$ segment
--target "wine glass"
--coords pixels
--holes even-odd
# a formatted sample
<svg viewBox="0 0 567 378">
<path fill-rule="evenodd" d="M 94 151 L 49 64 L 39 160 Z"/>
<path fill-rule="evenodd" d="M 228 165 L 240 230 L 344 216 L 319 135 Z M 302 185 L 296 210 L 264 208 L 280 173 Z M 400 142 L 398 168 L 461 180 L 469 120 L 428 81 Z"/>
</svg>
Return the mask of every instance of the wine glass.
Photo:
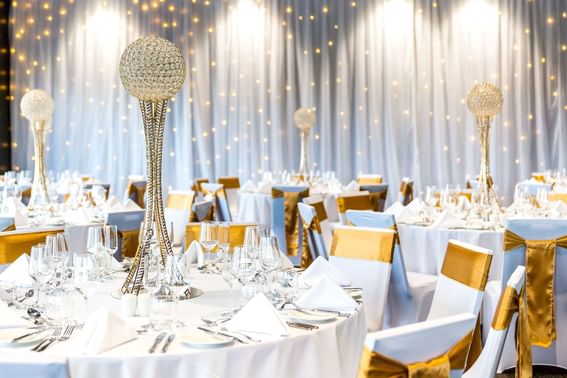
<svg viewBox="0 0 567 378">
<path fill-rule="evenodd" d="M 205 265 L 208 269 L 209 264 L 211 264 L 212 256 L 211 257 L 212 251 L 218 242 L 218 230 L 217 226 L 215 222 L 206 221 L 201 223 L 200 234 L 199 241 L 202 247 L 205 251 Z"/>
<path fill-rule="evenodd" d="M 246 285 L 252 282 L 256 275 L 256 269 L 255 265 L 254 260 L 250 253 L 250 248 L 243 246 L 239 246 L 234 249 L 232 260 L 232 270 L 234 274 L 238 279 L 243 286 L 243 292 L 245 296 L 251 298 L 254 293 L 252 293 L 248 290 L 246 290 Z"/>
<path fill-rule="evenodd" d="M 244 246 L 248 247 L 248 252 L 252 258 L 256 258 L 258 252 L 260 240 L 260 234 L 259 236 L 260 229 L 256 226 L 250 226 L 245 228 Z"/>
<path fill-rule="evenodd" d="M 230 306 L 229 313 L 232 314 L 235 312 L 234 299 L 234 288 L 236 279 L 235 272 L 232 268 L 232 261 L 231 256 L 227 253 L 225 253 L 222 258 L 221 269 L 221 275 L 223 279 L 228 285 L 230 289 Z"/>
<path fill-rule="evenodd" d="M 117 251 L 118 247 L 118 231 L 116 225 L 107 225 L 103 227 L 104 245 L 106 251 L 110 256 L 111 261 Z"/>
<path fill-rule="evenodd" d="M 105 188 L 101 185 L 93 185 L 91 189 L 91 195 L 93 200 L 96 207 L 99 208 L 105 203 L 106 199 L 106 192 Z"/>
<path fill-rule="evenodd" d="M 278 241 L 276 236 L 270 236 L 268 237 L 262 237 L 260 244 L 260 264 L 265 274 L 268 292 L 274 297 L 273 288 L 274 277 L 279 269 L 283 266 Z"/>
<path fill-rule="evenodd" d="M 230 226 L 227 222 L 223 222 L 218 224 L 218 244 L 221 254 L 218 261 L 222 261 L 224 257 L 229 253 L 230 245 Z"/>
<path fill-rule="evenodd" d="M 104 235 L 102 226 L 94 226 L 88 228 L 87 243 L 87 251 L 93 255 L 95 263 L 95 266 L 97 270 L 99 275 L 103 274 L 106 264 L 106 259 L 107 253 L 104 244 Z"/>
<path fill-rule="evenodd" d="M 86 301 L 87 311 L 88 314 L 88 298 L 93 295 L 98 287 L 97 276 L 98 276 L 95 255 L 88 253 L 73 254 L 73 280 L 72 278 L 73 285 Z"/>
</svg>

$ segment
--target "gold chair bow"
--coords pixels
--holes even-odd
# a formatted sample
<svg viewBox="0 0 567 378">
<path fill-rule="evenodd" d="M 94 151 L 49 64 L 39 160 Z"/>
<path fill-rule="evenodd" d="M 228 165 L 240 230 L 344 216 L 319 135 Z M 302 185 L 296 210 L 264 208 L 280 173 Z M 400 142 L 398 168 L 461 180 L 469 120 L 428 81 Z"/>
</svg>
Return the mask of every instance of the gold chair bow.
<svg viewBox="0 0 567 378">
<path fill-rule="evenodd" d="M 309 204 L 310 206 L 314 207 L 319 221 L 320 223 L 328 218 L 327 214 L 323 201 L 316 201 L 318 202 L 313 202 Z"/>
<path fill-rule="evenodd" d="M 492 323 L 492 328 L 496 330 L 502 330 L 509 327 L 513 316 L 517 311 L 519 313 L 518 320 L 516 324 L 516 354 L 517 358 L 516 363 L 515 377 L 520 378 L 532 378 L 532 367 L 531 344 L 529 334 L 528 312 L 524 300 L 524 290 L 521 291 L 519 295 L 513 287 L 507 286 L 500 297 Z"/>
<path fill-rule="evenodd" d="M 23 233 L 10 231 L 0 233 L 0 264 L 4 264 L 11 263 L 17 259 L 22 253 L 30 253 L 32 246 L 45 242 L 46 236 L 55 234 L 65 231 L 62 229 L 53 230 Z"/>
<path fill-rule="evenodd" d="M 225 189 L 236 189 L 240 188 L 240 182 L 238 177 L 219 177 L 217 180 L 218 184 L 222 184 L 223 185 Z"/>
<path fill-rule="evenodd" d="M 411 364 L 405 364 L 364 347 L 363 353 L 358 373 L 358 378 L 450 378 L 450 369 L 464 369 L 472 336 L 472 330 L 460 340 L 444 354 L 424 362 L 419 362 Z"/>
<path fill-rule="evenodd" d="M 344 214 L 348 210 L 372 210 L 373 208 L 370 195 L 364 194 L 362 195 L 348 196 L 336 198 L 337 208 L 338 206 L 339 213 Z"/>
<path fill-rule="evenodd" d="M 413 182 L 409 181 L 402 181 L 400 188 L 400 193 L 402 197 L 403 201 L 402 203 L 404 206 L 410 203 L 413 199 Z"/>
<path fill-rule="evenodd" d="M 532 345 L 544 347 L 549 347 L 556 338 L 554 295 L 554 279 L 556 246 L 567 248 L 567 235 L 554 240 L 527 240 L 506 229 L 504 236 L 504 253 L 525 245 L 526 251 L 526 291 L 530 340 Z"/>
<path fill-rule="evenodd" d="M 331 256 L 378 261 L 392 264 L 395 233 L 364 230 L 356 228 L 337 228 L 334 233 L 331 249 Z"/>
<path fill-rule="evenodd" d="M 286 252 L 288 256 L 297 256 L 299 248 L 299 213 L 297 205 L 298 203 L 303 201 L 304 198 L 309 196 L 309 189 L 297 192 L 285 192 L 275 188 L 272 188 L 272 198 L 284 198 L 284 222 L 287 251 Z"/>
</svg>

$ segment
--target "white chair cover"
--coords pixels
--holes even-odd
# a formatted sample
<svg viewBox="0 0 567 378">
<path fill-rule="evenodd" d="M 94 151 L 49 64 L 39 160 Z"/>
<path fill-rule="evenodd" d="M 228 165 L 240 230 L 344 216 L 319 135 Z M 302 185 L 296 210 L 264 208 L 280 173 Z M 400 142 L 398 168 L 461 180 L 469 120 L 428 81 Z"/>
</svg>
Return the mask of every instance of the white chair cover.
<svg viewBox="0 0 567 378">
<path fill-rule="evenodd" d="M 360 191 L 367 191 L 370 195 L 372 204 L 376 207 L 372 210 L 383 212 L 384 211 L 388 190 L 388 184 L 383 183 L 381 184 L 361 184 L 359 188 Z"/>
<path fill-rule="evenodd" d="M 367 191 L 350 191 L 336 194 L 337 207 L 340 224 L 344 225 L 348 225 L 348 220 L 346 216 L 346 210 L 372 210 L 370 201 L 369 197 L 370 193 Z M 355 202 L 360 202 L 355 207 L 351 208 L 348 205 L 346 209 L 342 209 L 339 203 L 341 198 L 345 198 L 346 197 L 358 197 L 361 199 Z M 360 208 L 362 203 L 364 203 L 368 206 L 364 206 L 364 208 Z M 367 201 L 364 197 L 368 198 Z M 351 200 L 347 202 L 352 202 Z"/>
<path fill-rule="evenodd" d="M 223 222 L 230 222 L 232 221 L 230 209 L 224 188 L 223 184 L 207 183 L 202 183 L 201 186 L 202 192 L 206 194 L 214 197 L 213 200 L 215 204 L 215 220 Z"/>
<path fill-rule="evenodd" d="M 164 208 L 164 215 L 166 222 L 166 224 L 174 253 L 178 253 L 183 251 L 185 236 L 185 232 L 186 226 L 189 222 L 190 210 L 186 209 Z"/>
<path fill-rule="evenodd" d="M 308 229 L 308 235 L 309 249 L 311 253 L 313 261 L 320 256 L 328 260 L 329 258 L 326 247 L 324 242 L 322 233 L 312 229 Z M 308 205 L 304 203 L 299 203 L 298 207 L 300 215 L 304 222 L 304 228 L 306 224 L 310 224 L 314 221 L 313 218 L 317 216 L 316 209 L 312 206 Z"/>
<path fill-rule="evenodd" d="M 400 244 L 396 243 L 394 247 L 394 254 L 388 295 L 388 299 L 384 322 L 384 328 L 388 328 L 413 323 L 420 319 L 424 319 L 429 309 L 435 288 L 437 277 L 433 275 L 424 274 L 413 272 L 406 272 L 405 266 Z M 354 226 L 388 229 L 392 229 L 396 230 L 396 224 L 394 215 L 369 211 L 347 210 L 347 220 Z"/>
<path fill-rule="evenodd" d="M 318 214 L 323 240 L 327 251 L 331 250 L 332 236 L 332 229 L 325 204 L 324 198 L 321 196 L 312 196 L 304 198 L 303 203 L 307 204 L 319 209 L 317 212 Z M 323 210 L 325 210 L 325 215 L 324 220 L 320 213 Z"/>
<path fill-rule="evenodd" d="M 211 200 L 205 200 L 203 201 L 197 202 L 193 204 L 192 209 L 192 210 L 196 217 L 198 222 L 206 220 L 212 210 L 213 206 L 213 201 Z"/>
<path fill-rule="evenodd" d="M 116 225 L 119 232 L 131 231 L 135 230 L 139 230 L 144 220 L 145 210 L 137 210 L 133 211 L 110 212 L 107 215 L 105 224 L 110 225 Z M 122 256 L 122 240 L 123 239 L 119 238 L 118 248 L 116 253 L 113 256 L 121 262 Z"/>
</svg>

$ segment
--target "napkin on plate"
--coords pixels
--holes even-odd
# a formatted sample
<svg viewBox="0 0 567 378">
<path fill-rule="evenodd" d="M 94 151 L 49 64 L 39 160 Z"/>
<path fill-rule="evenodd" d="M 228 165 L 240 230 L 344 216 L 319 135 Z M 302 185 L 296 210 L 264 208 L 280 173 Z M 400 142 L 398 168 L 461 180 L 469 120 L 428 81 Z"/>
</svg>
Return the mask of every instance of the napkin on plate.
<svg viewBox="0 0 567 378">
<path fill-rule="evenodd" d="M 85 354 L 98 354 L 112 348 L 134 339 L 138 336 L 135 329 L 128 324 L 123 318 L 111 311 L 106 307 L 101 307 L 92 314 L 87 320 L 79 336 L 78 345 L 79 351 Z"/>
<path fill-rule="evenodd" d="M 402 223 L 417 223 L 423 221 L 422 217 L 420 213 L 425 207 L 424 202 L 419 198 L 415 198 L 406 206 L 399 213 L 396 217 L 396 221 Z"/>
<path fill-rule="evenodd" d="M 301 280 L 308 285 L 311 286 L 324 277 L 328 277 L 330 279 L 338 285 L 343 285 L 345 286 L 350 284 L 350 280 L 340 271 L 331 264 L 323 257 L 319 256 L 304 272 L 301 276 Z"/>
<path fill-rule="evenodd" d="M 384 211 L 385 214 L 390 214 L 395 216 L 393 217 L 398 217 L 400 214 L 405 208 L 403 204 L 401 202 L 397 201 Z"/>
<path fill-rule="evenodd" d="M 307 309 L 322 309 L 334 311 L 352 311 L 356 309 L 357 305 L 356 301 L 351 297 L 340 287 L 327 276 L 324 276 L 319 280 L 298 299 L 295 303 L 299 307 Z"/>
<path fill-rule="evenodd" d="M 465 221 L 459 218 L 452 213 L 448 210 L 444 210 L 430 227 L 430 228 L 434 229 L 447 228 L 447 229 L 454 228 L 461 228 L 465 226 Z"/>
<path fill-rule="evenodd" d="M 202 248 L 200 244 L 197 240 L 193 240 L 185 252 L 186 255 L 187 253 L 187 258 L 190 264 L 191 263 L 197 263 L 197 266 L 200 267 L 204 266 L 204 256 Z"/>
<path fill-rule="evenodd" d="M 32 285 L 34 280 L 28 275 L 29 263 L 29 256 L 25 253 L 21 255 L 0 274 L 0 281 L 8 283 L 19 283 Z"/>
<path fill-rule="evenodd" d="M 360 185 L 354 180 L 345 186 L 345 191 L 359 191 Z"/>
<path fill-rule="evenodd" d="M 255 192 L 256 190 L 256 185 L 250 180 L 248 180 L 241 186 L 240 191 L 243 192 Z"/>
<path fill-rule="evenodd" d="M 263 293 L 258 293 L 226 324 L 227 330 L 249 332 L 274 336 L 287 336 L 289 333 L 288 327 L 280 317 L 277 311 L 272 304 Z"/>
</svg>

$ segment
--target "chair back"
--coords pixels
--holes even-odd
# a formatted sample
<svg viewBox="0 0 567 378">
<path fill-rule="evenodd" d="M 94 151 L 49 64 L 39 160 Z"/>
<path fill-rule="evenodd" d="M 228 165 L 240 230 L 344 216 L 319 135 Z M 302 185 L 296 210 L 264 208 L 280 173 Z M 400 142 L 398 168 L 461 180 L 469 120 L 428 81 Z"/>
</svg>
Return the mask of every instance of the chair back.
<svg viewBox="0 0 567 378">
<path fill-rule="evenodd" d="M 116 225 L 119 236 L 119 240 L 117 252 L 115 256 L 118 260 L 125 256 L 130 257 L 134 257 L 138 248 L 141 225 L 144 221 L 145 210 L 136 210 L 134 211 L 108 212 L 105 223 L 108 225 Z"/>
<path fill-rule="evenodd" d="M 209 183 L 209 179 L 207 178 L 196 178 L 193 185 L 191 189 L 196 193 L 198 197 L 202 197 L 202 190 L 201 185 L 204 183 Z"/>
<path fill-rule="evenodd" d="M 212 221 L 214 217 L 214 210 L 213 206 L 214 206 L 213 200 L 205 200 L 203 201 L 195 202 L 192 207 L 191 220 L 192 222 L 199 221 L 197 222 L 208 221 Z"/>
<path fill-rule="evenodd" d="M 30 253 L 32 246 L 42 243 L 45 243 L 46 236 L 63 232 L 63 229 L 33 230 L 28 230 L 23 231 L 13 230 L 15 231 L 0 232 L 0 264 L 8 264 L 14 262 L 18 257 L 24 253 Z"/>
<path fill-rule="evenodd" d="M 166 204 L 166 208 L 185 210 L 191 210 L 193 204 L 195 200 L 195 191 L 185 191 L 171 190 L 167 193 Z"/>
<path fill-rule="evenodd" d="M 360 191 L 365 191 L 369 193 L 372 206 L 372 210 L 382 212 L 384 209 L 387 196 L 388 192 L 388 184 L 367 184 L 363 185 L 360 185 Z"/>
<path fill-rule="evenodd" d="M 518 266 L 507 281 L 506 288 L 501 294 L 499 302 L 491 324 L 487 339 L 480 355 L 471 368 L 464 373 L 463 377 L 469 378 L 482 377 L 495 377 L 506 338 L 512 319 L 512 314 L 518 311 L 513 309 L 515 299 L 521 294 L 525 281 L 525 266 Z"/>
<path fill-rule="evenodd" d="M 95 186 L 101 186 L 104 188 L 105 194 L 105 199 L 108 199 L 110 192 L 111 185 L 109 184 L 93 183 L 83 184 L 83 188 L 87 190 L 92 190 L 92 187 Z"/>
<path fill-rule="evenodd" d="M 360 185 L 376 184 L 380 184 L 384 181 L 383 180 L 382 176 L 378 174 L 361 174 L 357 177 L 356 182 Z"/>
<path fill-rule="evenodd" d="M 346 210 L 373 210 L 372 202 L 371 201 L 369 192 L 365 191 L 359 191 L 355 192 L 347 192 L 341 193 L 336 195 L 336 200 L 340 223 L 344 225 L 348 225 L 348 221 L 346 215 Z"/>
<path fill-rule="evenodd" d="M 228 177 L 219 177 L 216 182 L 223 185 L 224 187 L 227 198 L 232 219 L 236 218 L 238 214 L 239 200 L 238 194 L 240 189 L 240 182 L 238 176 L 232 176 Z"/>
<path fill-rule="evenodd" d="M 166 225 L 168 232 L 169 237 L 171 241 L 174 252 L 175 253 L 183 249 L 185 236 L 185 232 L 186 226 L 189 222 L 191 210 L 189 209 L 167 208 L 167 206 L 164 210 L 164 216 L 166 221 Z"/>
<path fill-rule="evenodd" d="M 301 256 L 302 237 L 302 224 L 299 218 L 298 203 L 302 202 L 304 198 L 309 196 L 309 187 L 301 185 L 277 185 L 272 187 L 272 212 L 271 216 L 272 231 L 277 236 L 283 251 L 287 254 L 295 265 L 299 265 Z"/>
<path fill-rule="evenodd" d="M 451 376 L 460 376 L 459 372 L 463 369 L 468 351 L 467 342 L 475 326 L 476 315 L 468 313 L 463 313 L 446 317 L 370 333 L 366 337 L 358 377 L 374 377 L 370 372 L 382 371 L 390 373 L 382 376 L 407 377 L 411 366 L 421 363 L 426 366 L 425 362 L 441 363 L 446 362 L 438 358 L 446 355 L 450 350 L 457 351 L 461 361 L 449 359 Z M 422 376 L 433 377 L 430 373 Z M 445 376 L 438 373 L 434 376 Z"/>
<path fill-rule="evenodd" d="M 227 198 L 226 193 L 222 184 L 206 183 L 202 183 L 201 188 L 204 195 L 212 197 L 214 204 L 214 216 L 215 220 L 223 222 L 228 222 L 232 221 L 230 209 Z"/>
<path fill-rule="evenodd" d="M 21 201 L 24 205 L 28 206 L 29 205 L 29 201 L 31 197 L 32 189 L 33 188 L 29 187 L 22 190 L 22 196 Z"/>
<path fill-rule="evenodd" d="M 145 206 L 145 194 L 146 190 L 147 182 L 146 180 L 141 180 L 135 181 L 129 180 L 127 188 L 127 197 L 133 201 L 139 206 L 143 209 Z"/>
<path fill-rule="evenodd" d="M 331 226 L 329 222 L 328 215 L 324 204 L 324 200 L 322 196 L 317 195 L 304 198 L 303 203 L 310 205 L 314 207 L 318 218 L 325 247 L 328 252 L 331 248 L 332 240 L 332 231 Z"/>
<path fill-rule="evenodd" d="M 478 315 L 480 309 L 491 264 L 493 252 L 485 248 L 455 240 L 449 240 L 441 270 L 439 274 L 430 310 L 427 319 L 429 320 L 466 312 Z"/>
<path fill-rule="evenodd" d="M 245 231 L 247 227 L 253 226 L 257 225 L 255 223 L 243 222 L 237 223 L 229 223 L 230 242 L 230 246 L 231 252 L 235 246 L 240 246 L 244 244 Z M 187 249 L 193 241 L 199 241 L 200 235 L 200 230 L 201 224 L 198 222 L 192 222 L 186 225 L 185 234 L 185 249 Z"/>
<path fill-rule="evenodd" d="M 320 256 L 328 260 L 329 257 L 326 248 L 323 237 L 317 212 L 313 206 L 302 203 L 298 203 L 298 208 L 303 225 L 303 231 L 304 235 L 303 240 L 303 246 L 302 267 L 306 267 L 319 256 Z M 309 256 L 305 256 L 308 252 Z M 306 261 L 304 264 L 304 258 Z"/>
<path fill-rule="evenodd" d="M 406 206 L 413 200 L 413 191 L 414 181 L 409 178 L 406 177 L 402 179 L 402 181 L 400 187 L 398 199 L 399 202 Z"/>
<path fill-rule="evenodd" d="M 331 264 L 346 275 L 354 286 L 362 288 L 362 295 L 365 306 L 365 315 L 368 329 L 373 331 L 381 329 L 389 285 L 395 235 L 395 231 L 388 229 L 383 229 L 343 226 L 338 226 L 334 231 L 332 247 L 329 260 Z"/>
</svg>

